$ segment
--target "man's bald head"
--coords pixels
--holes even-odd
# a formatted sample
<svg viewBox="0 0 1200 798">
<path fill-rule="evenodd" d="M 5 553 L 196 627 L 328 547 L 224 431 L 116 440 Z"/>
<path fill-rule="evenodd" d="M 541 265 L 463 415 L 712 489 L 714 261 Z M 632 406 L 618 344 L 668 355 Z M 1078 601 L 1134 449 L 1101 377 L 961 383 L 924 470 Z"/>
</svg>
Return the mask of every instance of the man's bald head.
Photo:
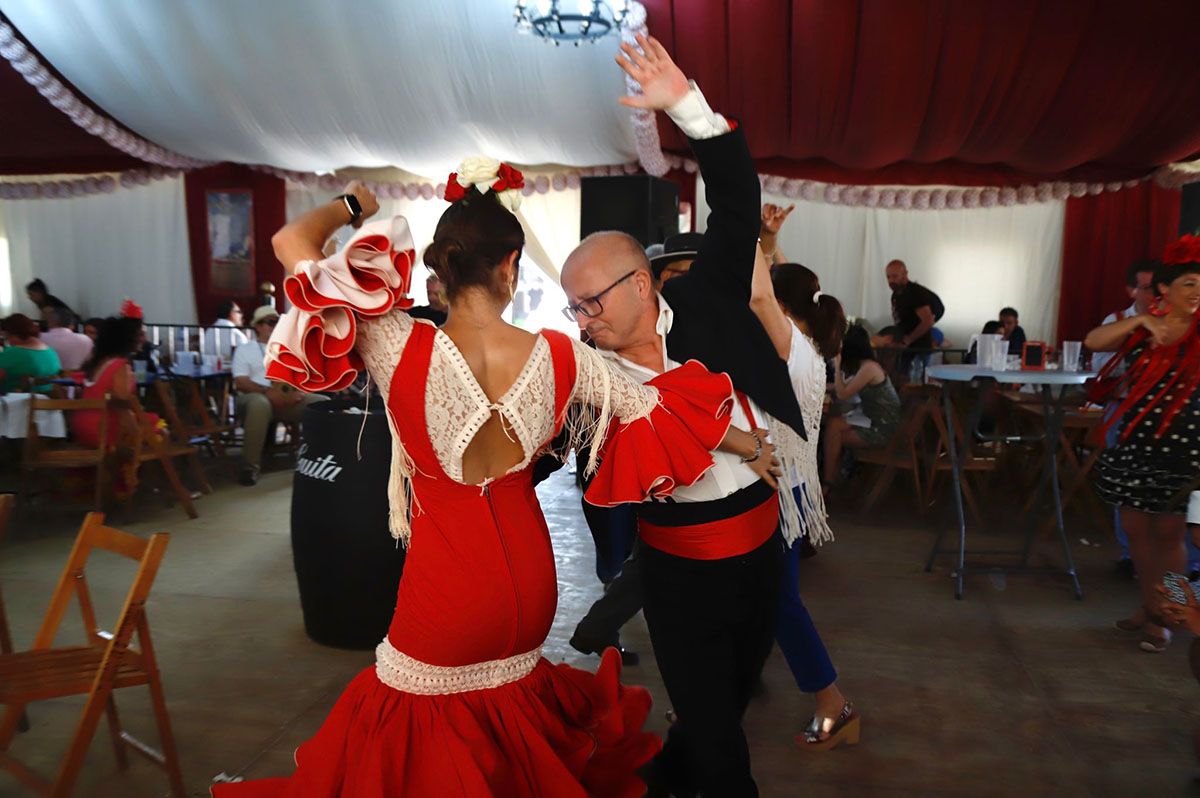
<svg viewBox="0 0 1200 798">
<path fill-rule="evenodd" d="M 885 274 L 889 287 L 894 291 L 904 287 L 909 282 L 906 264 L 902 260 L 894 259 L 886 265 Z"/>
<path fill-rule="evenodd" d="M 598 275 L 609 276 L 614 280 L 631 270 L 640 268 L 650 273 L 650 263 L 640 242 L 633 236 L 620 231 L 600 231 L 586 236 L 568 257 L 562 270 L 564 284 L 572 272 L 585 271 Z"/>
<path fill-rule="evenodd" d="M 639 241 L 634 237 L 620 231 L 602 231 L 587 236 L 568 257 L 563 266 L 560 283 L 572 307 L 597 296 L 603 309 L 598 315 L 589 317 L 580 312 L 576 314 L 577 322 L 602 349 L 617 350 L 644 336 L 647 318 L 651 334 L 657 314 L 657 299 L 650 264 Z"/>
</svg>

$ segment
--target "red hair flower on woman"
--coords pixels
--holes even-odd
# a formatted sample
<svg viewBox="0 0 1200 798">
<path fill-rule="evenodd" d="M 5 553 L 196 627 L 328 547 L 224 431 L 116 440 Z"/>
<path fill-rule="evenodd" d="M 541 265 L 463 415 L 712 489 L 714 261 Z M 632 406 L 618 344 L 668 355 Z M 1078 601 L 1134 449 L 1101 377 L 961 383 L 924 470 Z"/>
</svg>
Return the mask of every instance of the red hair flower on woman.
<svg viewBox="0 0 1200 798">
<path fill-rule="evenodd" d="M 1200 236 L 1190 235 L 1185 235 L 1165 247 L 1162 261 L 1167 264 L 1200 263 Z"/>
<path fill-rule="evenodd" d="M 444 197 L 445 201 L 452 203 L 462 200 L 466 195 L 466 188 L 460 184 L 457 173 L 450 173 L 446 183 Z"/>
<path fill-rule="evenodd" d="M 125 318 L 144 319 L 143 309 L 130 298 L 126 298 L 123 303 L 120 310 L 120 315 Z"/>
<path fill-rule="evenodd" d="M 510 211 L 515 213 L 520 204 L 524 179 L 520 171 L 495 159 L 482 156 L 476 156 L 464 160 L 457 171 L 449 175 L 444 195 L 445 200 L 452 203 L 464 199 L 472 186 L 482 195 L 491 192 L 499 203 Z"/>
<path fill-rule="evenodd" d="M 507 190 L 518 189 L 522 189 L 525 184 L 523 175 L 520 171 L 505 163 L 500 163 L 497 174 L 498 179 L 492 186 L 492 190 L 499 193 Z"/>
</svg>

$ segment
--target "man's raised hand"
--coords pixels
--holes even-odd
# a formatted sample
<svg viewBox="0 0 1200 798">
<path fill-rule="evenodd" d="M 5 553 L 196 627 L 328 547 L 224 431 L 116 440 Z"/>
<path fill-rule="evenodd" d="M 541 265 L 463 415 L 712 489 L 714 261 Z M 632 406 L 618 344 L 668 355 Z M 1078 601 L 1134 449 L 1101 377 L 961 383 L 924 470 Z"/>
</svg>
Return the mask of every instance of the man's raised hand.
<svg viewBox="0 0 1200 798">
<path fill-rule="evenodd" d="M 620 97 L 619 102 L 630 107 L 649 110 L 665 110 L 680 101 L 689 91 L 689 83 L 683 72 L 673 61 L 665 49 L 656 39 L 639 34 L 636 38 L 638 47 L 622 42 L 620 52 L 616 57 L 617 64 L 641 86 L 641 95 L 628 95 Z"/>
</svg>

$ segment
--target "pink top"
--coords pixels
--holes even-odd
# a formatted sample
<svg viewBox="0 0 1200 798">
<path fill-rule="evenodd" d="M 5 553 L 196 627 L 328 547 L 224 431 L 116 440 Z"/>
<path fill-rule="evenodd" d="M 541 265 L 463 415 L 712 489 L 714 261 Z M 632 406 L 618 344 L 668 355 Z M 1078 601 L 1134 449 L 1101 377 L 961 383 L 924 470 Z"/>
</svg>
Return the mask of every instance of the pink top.
<svg viewBox="0 0 1200 798">
<path fill-rule="evenodd" d="M 88 336 L 74 332 L 66 328 L 55 328 L 41 334 L 40 339 L 58 354 L 63 371 L 74 371 L 80 369 L 84 363 L 90 356 L 94 346 L 93 342 Z"/>
</svg>

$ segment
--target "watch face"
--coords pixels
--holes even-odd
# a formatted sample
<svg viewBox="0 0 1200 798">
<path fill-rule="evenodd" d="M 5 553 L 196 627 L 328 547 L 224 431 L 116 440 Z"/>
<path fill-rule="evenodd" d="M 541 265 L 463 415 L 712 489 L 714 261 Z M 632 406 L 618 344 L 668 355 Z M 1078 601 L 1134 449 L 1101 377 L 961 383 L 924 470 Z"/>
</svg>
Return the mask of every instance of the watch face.
<svg viewBox="0 0 1200 798">
<path fill-rule="evenodd" d="M 352 214 L 356 218 L 362 214 L 362 209 L 357 197 L 352 194 L 345 194 L 343 198 Z"/>
</svg>

